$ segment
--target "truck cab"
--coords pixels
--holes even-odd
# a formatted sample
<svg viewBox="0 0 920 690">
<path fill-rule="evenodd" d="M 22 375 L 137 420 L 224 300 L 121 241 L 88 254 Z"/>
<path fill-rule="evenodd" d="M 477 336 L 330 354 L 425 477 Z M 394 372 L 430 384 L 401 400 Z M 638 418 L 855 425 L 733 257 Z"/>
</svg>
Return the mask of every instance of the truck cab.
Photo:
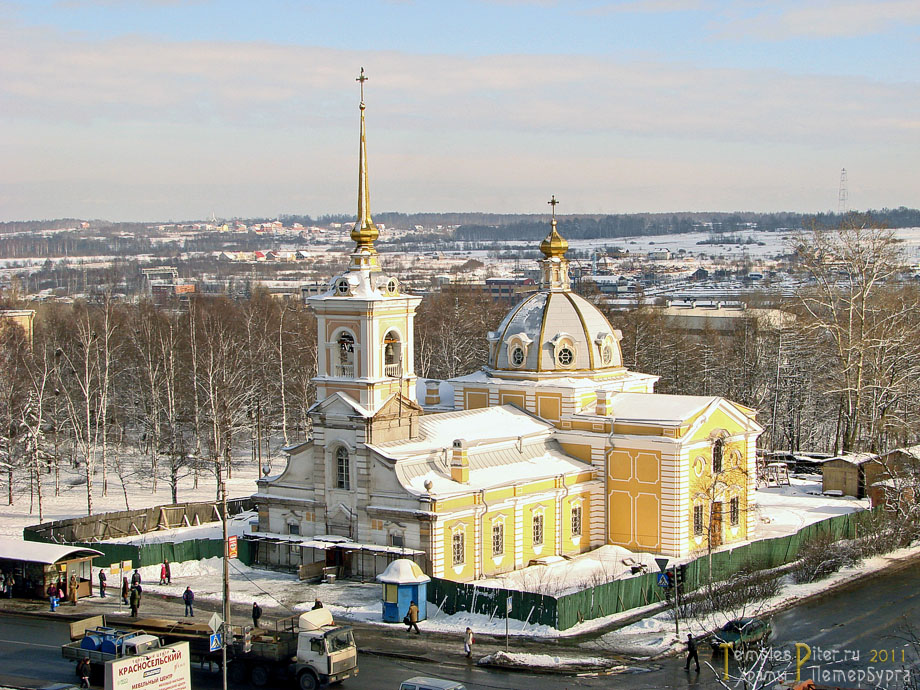
<svg viewBox="0 0 920 690">
<path fill-rule="evenodd" d="M 294 671 L 301 690 L 313 690 L 321 685 L 339 682 L 358 673 L 357 662 L 357 653 L 352 628 L 348 626 L 335 626 L 329 609 L 321 608 L 302 614 L 298 620 L 297 652 Z"/>
</svg>

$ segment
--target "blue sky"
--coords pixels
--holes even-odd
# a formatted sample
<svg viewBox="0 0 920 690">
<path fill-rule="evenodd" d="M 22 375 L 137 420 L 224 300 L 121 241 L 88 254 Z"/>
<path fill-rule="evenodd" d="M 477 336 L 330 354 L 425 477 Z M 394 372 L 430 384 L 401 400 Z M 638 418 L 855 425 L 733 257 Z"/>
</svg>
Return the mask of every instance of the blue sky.
<svg viewBox="0 0 920 690">
<path fill-rule="evenodd" d="M 541 212 L 550 193 L 561 199 L 560 213 L 704 210 L 836 210 L 840 168 L 847 167 L 851 207 L 920 206 L 916 161 L 920 159 L 920 4 L 915 0 L 714 2 L 705 0 L 432 2 L 95 0 L 0 0 L 0 37 L 5 45 L 0 80 L 0 220 L 74 216 L 133 220 L 354 212 L 358 120 L 356 74 L 366 67 L 372 211 Z"/>
</svg>

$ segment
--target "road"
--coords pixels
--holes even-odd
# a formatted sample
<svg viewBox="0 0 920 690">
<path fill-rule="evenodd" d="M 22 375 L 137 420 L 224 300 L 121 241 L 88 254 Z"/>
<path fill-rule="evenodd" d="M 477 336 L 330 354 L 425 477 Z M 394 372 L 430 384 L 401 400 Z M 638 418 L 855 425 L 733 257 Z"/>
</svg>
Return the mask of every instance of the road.
<svg viewBox="0 0 920 690">
<path fill-rule="evenodd" d="M 774 650 L 793 655 L 795 642 L 809 644 L 814 658 L 822 655 L 835 661 L 805 662 L 802 678 L 842 671 L 888 673 L 873 683 L 824 676 L 824 682 L 851 687 L 880 687 L 893 690 L 903 687 L 902 676 L 894 675 L 900 668 L 901 650 L 905 648 L 905 660 L 912 661 L 902 642 L 895 639 L 906 618 L 920 623 L 920 571 L 915 560 L 912 567 L 890 572 L 834 591 L 830 594 L 774 616 Z M 710 669 L 705 667 L 700 675 L 683 671 L 683 658 L 673 658 L 637 667 L 638 672 L 599 677 L 570 677 L 489 670 L 454 662 L 437 664 L 363 654 L 360 660 L 360 676 L 343 684 L 343 690 L 378 690 L 398 687 L 400 682 L 414 675 L 429 675 L 461 681 L 471 690 L 564 690 L 568 688 L 654 688 L 659 689 L 682 688 L 706 689 L 720 687 Z M 74 679 L 73 666 L 61 658 L 59 646 L 68 640 L 67 626 L 61 622 L 18 616 L 6 616 L 0 629 L 0 683 L 44 688 Z M 194 687 L 219 688 L 220 677 L 218 673 L 194 672 Z M 709 661 L 709 653 L 703 652 L 700 660 Z M 776 668 L 786 668 L 781 661 Z"/>
</svg>

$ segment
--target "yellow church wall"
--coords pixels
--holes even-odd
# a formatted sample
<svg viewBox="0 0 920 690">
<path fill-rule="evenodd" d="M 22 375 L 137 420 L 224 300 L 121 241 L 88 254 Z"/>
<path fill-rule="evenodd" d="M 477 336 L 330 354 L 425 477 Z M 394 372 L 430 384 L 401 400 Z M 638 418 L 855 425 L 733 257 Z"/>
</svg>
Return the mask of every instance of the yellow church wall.
<svg viewBox="0 0 920 690">
<path fill-rule="evenodd" d="M 515 528 L 514 509 L 510 507 L 505 509 L 490 511 L 484 516 L 482 543 L 482 573 L 486 576 L 513 570 L 515 565 L 514 551 L 515 545 Z M 493 554 L 493 524 L 498 521 L 503 521 L 504 527 L 503 533 L 504 539 L 503 552 L 499 557 Z"/>
<path fill-rule="evenodd" d="M 523 566 L 527 566 L 531 560 L 555 554 L 556 537 L 555 502 L 551 499 L 525 505 L 523 509 Z M 534 515 L 539 513 L 542 509 L 543 519 L 543 538 L 542 547 L 534 545 Z"/>
<path fill-rule="evenodd" d="M 536 394 L 536 414 L 544 419 L 552 421 L 557 421 L 561 418 L 562 400 L 561 395 Z"/>
<path fill-rule="evenodd" d="M 473 516 L 468 516 L 463 518 L 445 521 L 443 532 L 444 574 L 447 579 L 462 581 L 475 578 L 474 553 L 474 541 Z M 462 565 L 454 564 L 453 557 L 453 542 L 454 534 L 463 533 L 464 541 L 464 561 Z"/>
<path fill-rule="evenodd" d="M 499 404 L 512 404 L 516 405 L 522 409 L 526 409 L 525 404 L 525 396 L 523 392 L 515 391 L 503 391 L 499 390 Z"/>
<path fill-rule="evenodd" d="M 708 446 L 691 451 L 689 459 L 690 464 L 689 497 L 687 521 L 691 550 L 707 550 L 714 502 L 721 505 L 721 531 L 719 535 L 711 534 L 716 546 L 747 539 L 748 481 L 746 470 L 747 442 L 742 440 L 728 443 L 724 448 L 722 471 L 714 476 L 712 472 L 712 447 Z M 703 505 L 703 525 L 702 534 L 696 534 L 694 527 L 694 509 L 696 505 Z M 734 496 L 739 499 L 738 525 L 731 525 L 731 500 Z M 721 428 L 715 425 L 713 429 Z"/>
<path fill-rule="evenodd" d="M 610 451 L 607 457 L 607 470 L 608 542 L 643 551 L 658 551 L 661 545 L 660 521 L 662 497 L 661 492 L 661 456 L 660 451 L 618 448 Z"/>
<path fill-rule="evenodd" d="M 563 452 L 588 464 L 591 464 L 592 448 L 590 444 L 579 444 L 560 442 L 560 447 L 562 448 Z"/>
<path fill-rule="evenodd" d="M 659 427 L 655 426 L 637 425 L 623 424 L 614 422 L 613 428 L 613 432 L 617 434 L 631 435 L 659 436 L 663 435 L 663 430 Z"/>
<path fill-rule="evenodd" d="M 737 421 L 720 408 L 716 408 L 710 415 L 704 424 L 699 427 L 693 435 L 690 441 L 699 441 L 709 439 L 713 431 L 725 429 L 731 435 L 745 431 Z"/>
<path fill-rule="evenodd" d="M 468 410 L 485 408 L 489 406 L 489 395 L 488 390 L 480 389 L 463 389 L 464 409 Z"/>
<path fill-rule="evenodd" d="M 568 554 L 579 553 L 590 549 L 590 523 L 591 495 L 587 492 L 571 494 L 564 499 L 562 509 L 562 526 L 561 524 L 563 553 Z M 580 537 L 573 536 L 572 523 L 572 510 L 575 505 L 581 505 L 581 532 Z"/>
</svg>

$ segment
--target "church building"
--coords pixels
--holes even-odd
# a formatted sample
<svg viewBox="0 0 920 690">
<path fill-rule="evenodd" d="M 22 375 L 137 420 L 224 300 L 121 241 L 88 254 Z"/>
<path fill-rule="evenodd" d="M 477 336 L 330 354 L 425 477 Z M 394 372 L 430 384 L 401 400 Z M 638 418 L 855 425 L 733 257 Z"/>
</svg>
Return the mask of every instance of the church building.
<svg viewBox="0 0 920 690">
<path fill-rule="evenodd" d="M 566 240 L 558 233 L 554 209 L 548 235 L 540 246 L 542 275 L 538 289 L 517 304 L 489 336 L 490 358 L 481 370 L 446 382 L 426 381 L 419 401 L 413 353 L 414 313 L 421 299 L 403 292 L 397 279 L 382 273 L 374 243 L 379 234 L 370 214 L 362 69 L 357 221 L 350 235 L 355 244 L 347 271 L 331 280 L 327 291 L 308 299 L 318 319 L 317 403 L 311 408 L 312 439 L 288 450 L 288 465 L 279 476 L 262 478 L 255 498 L 259 511 L 259 534 L 301 539 L 334 534 L 360 544 L 407 548 L 423 553 L 427 571 L 433 576 L 467 582 L 524 567 L 537 558 L 578 554 L 606 544 L 677 557 L 750 538 L 754 527 L 755 445 L 760 432 L 754 411 L 719 397 L 654 394 L 657 377 L 626 370 L 621 359 L 620 334 L 594 305 L 571 290 Z"/>
</svg>

